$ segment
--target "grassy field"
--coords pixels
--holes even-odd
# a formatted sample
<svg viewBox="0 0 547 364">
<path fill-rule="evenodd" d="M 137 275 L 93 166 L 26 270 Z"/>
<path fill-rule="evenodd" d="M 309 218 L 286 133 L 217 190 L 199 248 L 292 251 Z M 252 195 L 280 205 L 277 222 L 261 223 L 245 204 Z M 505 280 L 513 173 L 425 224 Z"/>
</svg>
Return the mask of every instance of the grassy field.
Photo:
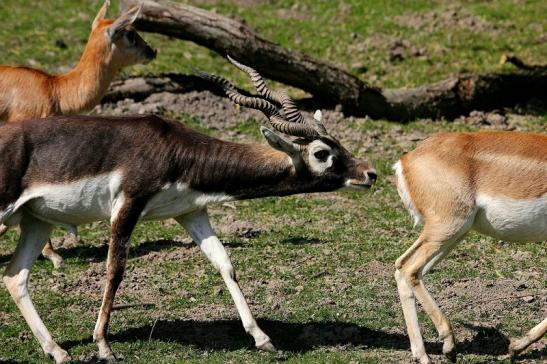
<svg viewBox="0 0 547 364">
<path fill-rule="evenodd" d="M 109 333 L 115 352 L 131 363 L 160 363 L 189 362 L 232 363 L 248 362 L 373 363 L 410 362 L 410 352 L 393 276 L 393 262 L 418 236 L 394 189 L 391 167 L 398 157 L 432 132 L 443 130 L 474 130 L 490 126 L 464 118 L 454 121 L 419 120 L 410 124 L 349 118 L 327 125 L 357 155 L 374 163 L 380 175 L 377 185 L 367 193 L 345 192 L 264 199 L 211 207 L 210 212 L 214 224 L 231 255 L 240 284 L 261 326 L 280 351 L 270 354 L 254 351 L 251 337 L 244 332 L 231 299 L 221 279 L 184 232 L 173 221 L 141 223 L 136 230 L 125 279 L 117 297 L 119 303 L 151 304 L 114 312 Z M 533 63 L 547 62 L 547 24 L 540 14 L 547 14 L 546 1 L 384 1 L 311 1 L 192 0 L 186 2 L 245 20 L 264 37 L 340 66 L 380 87 L 407 87 L 433 82 L 455 73 L 499 70 L 499 54 L 510 51 Z M 522 334 L 547 314 L 546 243 L 511 244 L 472 234 L 426 278 L 426 282 L 455 327 L 460 363 L 498 362 L 506 354 L 508 337 Z M 72 243 L 61 229 L 55 231 L 54 243 L 66 262 L 58 271 L 42 258 L 35 265 L 30 284 L 34 302 L 56 341 L 80 362 L 94 362 L 97 349 L 91 337 L 100 302 L 108 228 L 106 222 L 81 227 L 81 243 Z M 25 64 L 56 72 L 76 63 L 100 1 L 50 0 L 0 1 L 0 64 Z M 123 71 L 124 75 L 166 72 L 189 72 L 193 66 L 244 81 L 220 56 L 190 43 L 144 33 L 144 37 L 160 51 L 156 62 Z M 46 359 L 6 290 L 0 290 L 0 362 L 42 362 Z M 532 104 L 501 111 L 507 120 L 503 127 L 546 133 L 547 113 Z M 256 125 L 241 121 L 218 136 L 260 142 Z M 440 361 L 440 349 L 432 323 L 420 312 L 422 328 L 428 351 Z M 0 265 L 6 265 L 18 239 L 15 229 L 3 236 Z M 547 354 L 545 340 L 520 357 L 523 362 L 541 362 Z M 208 126 L 191 115 L 171 115 L 206 130 Z M 61 49 L 54 43 L 61 38 L 69 48 Z"/>
</svg>

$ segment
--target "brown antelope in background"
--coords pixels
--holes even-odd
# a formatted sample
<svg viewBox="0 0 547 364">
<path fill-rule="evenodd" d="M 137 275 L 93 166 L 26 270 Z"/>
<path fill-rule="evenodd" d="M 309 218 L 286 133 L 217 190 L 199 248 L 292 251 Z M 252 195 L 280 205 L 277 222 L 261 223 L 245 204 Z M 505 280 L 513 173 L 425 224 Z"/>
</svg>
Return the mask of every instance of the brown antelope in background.
<svg viewBox="0 0 547 364">
<path fill-rule="evenodd" d="M 270 92 L 254 70 L 238 64 L 251 75 L 256 86 L 264 97 L 249 97 L 239 94 L 231 84 L 216 76 L 205 76 L 211 80 L 221 82 L 231 100 L 240 105 L 260 110 L 267 116 L 272 127 L 286 138 L 263 126 L 260 130 L 270 146 L 238 144 L 220 140 L 194 131 L 177 122 L 154 116 L 124 117 L 60 116 L 0 126 L 0 223 L 20 226 L 21 236 L 3 279 L 11 295 L 44 351 L 59 363 L 69 359 L 68 353 L 56 344 L 34 308 L 27 287 L 31 267 L 55 225 L 69 227 L 100 220 L 111 220 L 111 236 L 107 260 L 107 274 L 104 295 L 93 337 L 99 348 L 99 359 L 113 359 L 114 355 L 107 340 L 107 329 L 116 291 L 123 277 L 132 232 L 138 221 L 174 218 L 183 226 L 223 278 L 237 308 L 245 329 L 254 339 L 257 348 L 270 351 L 274 349 L 269 337 L 259 328 L 238 285 L 229 256 L 210 225 L 206 207 L 209 203 L 273 196 L 281 196 L 309 192 L 332 191 L 348 185 L 360 188 L 370 187 L 376 179 L 376 172 L 367 163 L 355 159 L 335 138 L 328 134 L 317 112 L 315 121 L 305 120 L 285 93 Z"/>
<path fill-rule="evenodd" d="M 413 151 L 403 156 L 395 166 L 399 195 L 417 223 L 423 223 L 424 227 L 417 241 L 397 260 L 395 274 L 413 356 L 422 363 L 429 363 L 420 331 L 415 304 L 416 297 L 434 324 L 443 342 L 443 353 L 453 358 L 455 354 L 455 342 L 452 329 L 447 319 L 425 287 L 423 277 L 456 246 L 459 241 L 472 229 L 495 238 L 510 241 L 535 242 L 547 240 L 547 136 L 520 132 L 476 132 L 472 133 L 443 133 L 437 134 L 424 141 Z M 532 329 L 522 338 L 512 339 L 509 348 L 510 354 L 515 355 L 543 336 L 547 330 L 547 317 L 542 322 Z"/>
<path fill-rule="evenodd" d="M 140 63 L 147 63 L 155 57 L 156 53 L 138 34 L 133 28 L 132 24 L 140 12 L 141 7 L 134 7 L 115 20 L 105 18 L 109 5 L 109 0 L 106 0 L 92 24 L 92 29 L 85 49 L 78 64 L 68 73 L 60 75 L 50 75 L 42 71 L 26 67 L 8 66 L 0 66 L 0 121 L 16 122 L 28 119 L 59 115 L 74 114 L 90 110 L 99 103 L 119 69 L 123 67 Z M 56 268 L 61 265 L 62 259 L 53 249 L 49 241 L 44 248 L 43 254 L 51 260 Z M 7 230 L 7 226 L 0 226 L 0 236 Z"/>
</svg>

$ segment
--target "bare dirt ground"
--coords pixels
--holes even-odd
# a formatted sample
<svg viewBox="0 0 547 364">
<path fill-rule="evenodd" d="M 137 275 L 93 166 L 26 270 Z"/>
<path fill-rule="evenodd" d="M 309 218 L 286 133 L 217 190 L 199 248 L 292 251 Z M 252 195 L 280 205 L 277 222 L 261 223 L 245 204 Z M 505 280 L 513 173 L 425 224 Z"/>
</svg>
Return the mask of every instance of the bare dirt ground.
<svg viewBox="0 0 547 364">
<path fill-rule="evenodd" d="M 473 15 L 459 4 L 451 5 L 444 9 L 434 10 L 427 12 L 409 13 L 395 18 L 401 24 L 412 28 L 416 30 L 423 31 L 430 33 L 439 28 L 458 29 L 470 29 L 476 32 L 484 32 L 491 33 L 499 30 L 500 26 L 477 17 Z"/>
<path fill-rule="evenodd" d="M 187 115 L 199 119 L 205 128 L 218 132 L 219 137 L 233 137 L 241 133 L 233 130 L 239 122 L 251 123 L 266 120 L 262 113 L 258 111 L 234 106 L 230 100 L 207 91 L 194 91 L 189 93 L 175 94 L 166 92 L 153 94 L 141 102 L 136 103 L 133 99 L 127 99 L 114 103 L 107 103 L 96 107 L 93 113 L 109 115 L 124 115 L 157 113 L 155 114 L 175 113 Z M 501 110 L 490 112 L 475 111 L 454 121 L 455 124 L 465 124 L 487 128 L 509 130 L 525 130 L 528 114 L 544 107 L 540 100 L 534 100 L 527 105 L 519 106 L 510 110 Z M 353 130 L 361 124 L 373 122 L 369 119 L 362 119 L 354 118 L 344 119 L 342 112 L 335 110 L 322 110 L 324 122 L 330 132 L 335 135 L 344 143 L 358 143 L 371 146 L 375 145 L 373 140 L 378 136 L 373 131 L 364 135 Z M 404 135 L 400 129 L 394 128 L 393 132 L 396 139 L 402 143 L 413 142 L 426 138 L 427 134 Z M 347 128 L 348 121 L 356 123 L 353 128 Z M 304 116 L 311 117 L 313 112 L 304 112 Z M 422 122 L 433 122 L 426 120 Z"/>
</svg>

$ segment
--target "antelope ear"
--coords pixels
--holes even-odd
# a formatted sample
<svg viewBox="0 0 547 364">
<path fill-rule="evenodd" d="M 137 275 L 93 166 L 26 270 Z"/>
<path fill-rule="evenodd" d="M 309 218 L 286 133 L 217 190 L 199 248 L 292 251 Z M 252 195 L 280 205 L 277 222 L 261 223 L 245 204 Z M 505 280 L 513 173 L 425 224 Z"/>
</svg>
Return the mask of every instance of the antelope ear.
<svg viewBox="0 0 547 364">
<path fill-rule="evenodd" d="M 96 29 L 99 24 L 101 20 L 104 20 L 107 12 L 110 5 L 110 0 L 105 0 L 104 4 L 103 5 L 97 14 L 92 24 L 92 31 Z"/>
<path fill-rule="evenodd" d="M 322 120 L 322 114 L 321 110 L 317 109 L 314 114 L 313 118 L 318 122 L 321 122 Z"/>
<path fill-rule="evenodd" d="M 292 155 L 298 153 L 298 149 L 294 145 L 294 144 L 284 139 L 280 136 L 275 133 L 271 130 L 265 127 L 261 126 L 260 130 L 262 134 L 270 146 L 275 149 L 286 153 Z"/>
<path fill-rule="evenodd" d="M 316 110 L 313 117 L 314 121 L 314 125 L 313 123 L 314 128 L 318 133 L 320 135 L 327 135 L 328 133 L 321 121 L 322 119 L 322 113 L 320 110 Z"/>
<path fill-rule="evenodd" d="M 117 35 L 128 26 L 134 23 L 134 22 L 140 14 L 144 3 L 140 3 L 142 4 L 133 7 L 119 17 L 114 22 L 107 31 L 108 36 L 112 39 L 115 39 Z"/>
</svg>

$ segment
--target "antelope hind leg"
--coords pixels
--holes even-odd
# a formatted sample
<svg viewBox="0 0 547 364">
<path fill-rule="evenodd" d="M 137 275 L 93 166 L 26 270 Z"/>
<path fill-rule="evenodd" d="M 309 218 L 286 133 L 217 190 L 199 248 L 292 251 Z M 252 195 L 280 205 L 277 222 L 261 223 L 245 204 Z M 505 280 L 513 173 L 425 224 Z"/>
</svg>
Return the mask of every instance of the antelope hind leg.
<svg viewBox="0 0 547 364">
<path fill-rule="evenodd" d="M 423 278 L 435 264 L 439 262 L 463 237 L 469 229 L 467 224 L 453 224 L 459 228 L 446 231 L 426 223 L 424 229 L 416 243 L 396 262 L 397 271 L 396 276 L 410 339 L 413 356 L 423 364 L 431 362 L 424 348 L 417 320 L 413 296 L 417 298 L 437 329 L 439 336 L 443 341 L 443 352 L 450 360 L 455 361 L 455 339 L 450 323 L 424 285 Z M 406 310 L 403 301 L 407 301 Z"/>
<path fill-rule="evenodd" d="M 62 363 L 70 360 L 68 353 L 55 343 L 36 310 L 28 292 L 28 281 L 30 272 L 33 264 L 38 256 L 43 245 L 47 240 L 52 229 L 51 225 L 29 216 L 24 215 L 20 224 L 21 232 L 20 241 L 4 274 L 3 280 L 10 294 L 14 300 L 37 340 L 45 353 L 54 359 L 56 363 Z"/>
</svg>

